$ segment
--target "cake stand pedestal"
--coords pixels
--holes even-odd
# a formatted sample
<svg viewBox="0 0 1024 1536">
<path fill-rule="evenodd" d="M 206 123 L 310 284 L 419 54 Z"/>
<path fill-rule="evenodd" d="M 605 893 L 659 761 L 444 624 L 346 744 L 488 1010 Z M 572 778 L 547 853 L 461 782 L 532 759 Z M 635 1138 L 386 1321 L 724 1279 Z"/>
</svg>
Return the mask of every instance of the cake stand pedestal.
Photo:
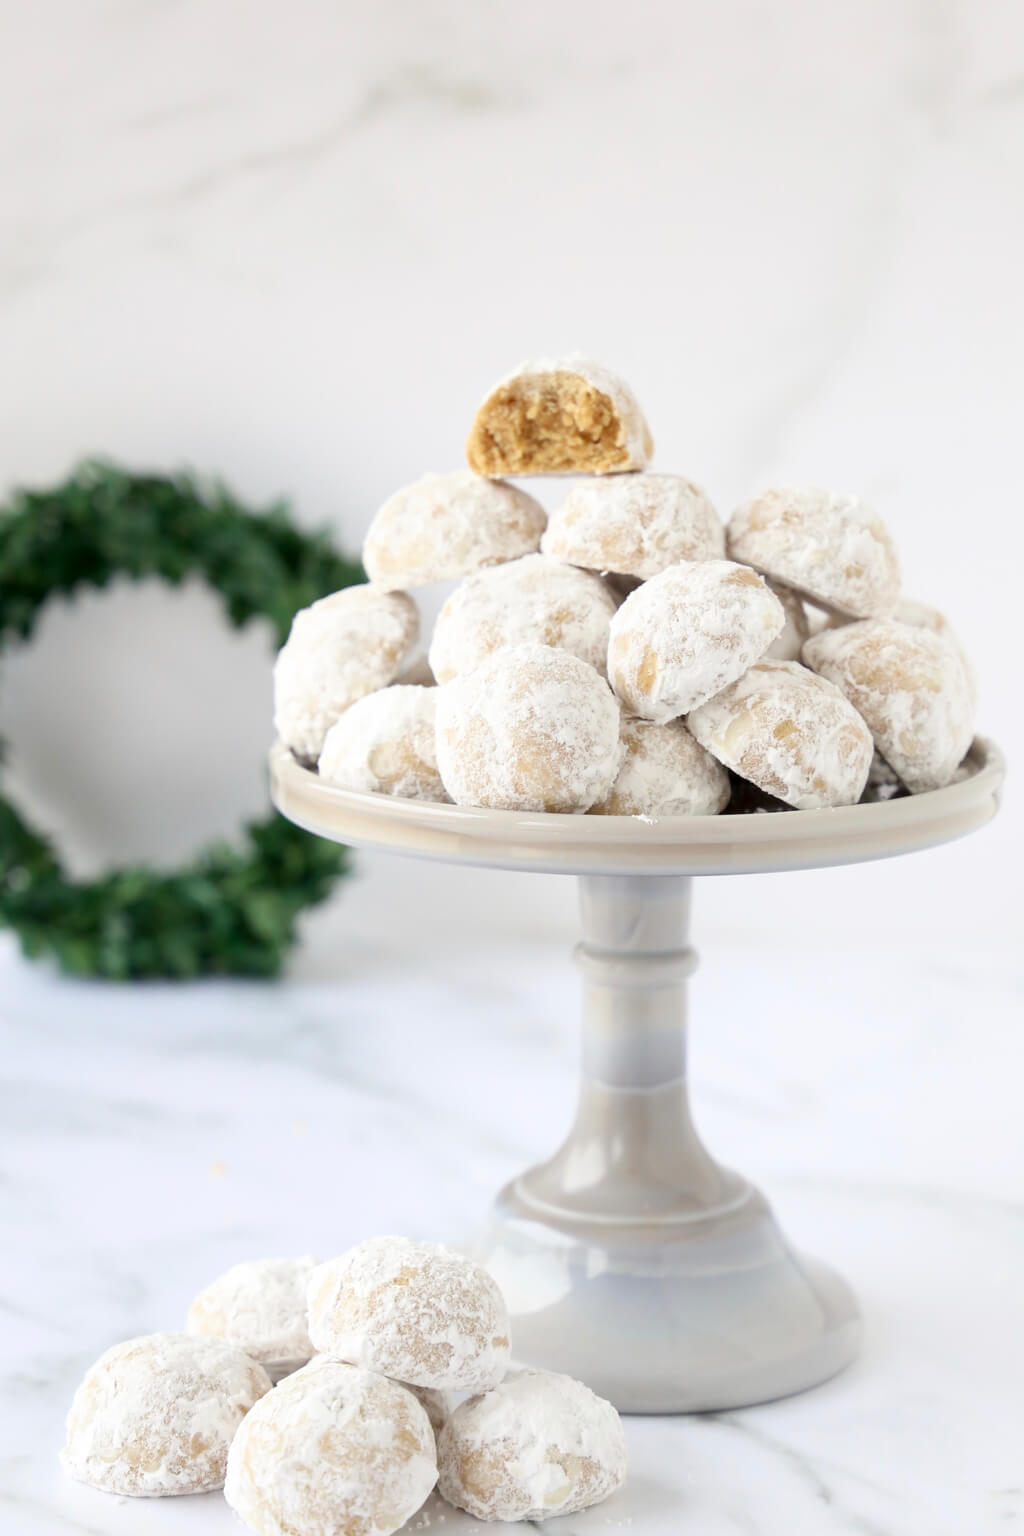
<svg viewBox="0 0 1024 1536">
<path fill-rule="evenodd" d="M 831 811 L 661 819 L 535 815 L 460 808 L 331 790 L 278 744 L 270 757 L 274 802 L 291 820 L 331 840 L 457 862 L 578 875 L 584 935 L 575 955 L 583 976 L 583 1071 L 577 1119 L 556 1155 L 518 1176 L 499 1194 L 480 1254 L 509 1301 L 515 1359 L 576 1375 L 625 1412 L 672 1412 L 733 1408 L 800 1391 L 828 1379 L 855 1357 L 860 1319 L 855 1298 L 840 1276 L 791 1247 L 758 1189 L 714 1161 L 699 1139 L 690 1114 L 685 1063 L 685 982 L 697 962 L 687 940 L 692 876 L 820 867 L 911 852 L 962 836 L 992 818 L 1004 768 L 995 746 L 978 739 L 961 782 L 931 794 Z"/>
</svg>

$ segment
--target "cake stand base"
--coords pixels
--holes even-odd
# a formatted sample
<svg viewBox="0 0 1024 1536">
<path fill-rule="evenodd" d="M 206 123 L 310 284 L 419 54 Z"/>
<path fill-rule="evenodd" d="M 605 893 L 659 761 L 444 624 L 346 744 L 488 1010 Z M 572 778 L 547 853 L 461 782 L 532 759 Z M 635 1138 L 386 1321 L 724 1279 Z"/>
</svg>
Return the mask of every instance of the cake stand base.
<svg viewBox="0 0 1024 1536">
<path fill-rule="evenodd" d="M 557 1155 L 514 1180 L 500 1195 L 480 1255 L 509 1300 L 515 1359 L 579 1377 L 623 1412 L 675 1412 L 733 1408 L 805 1390 L 835 1374 L 856 1355 L 860 1329 L 857 1302 L 844 1282 L 824 1266 L 799 1255 L 789 1246 L 763 1196 L 745 1180 L 714 1162 L 698 1138 L 689 1109 L 685 1071 L 685 981 L 696 961 L 686 942 L 691 881 L 686 877 L 584 876 L 581 882 L 584 939 L 576 954 L 585 977 L 583 1083 L 576 1123 Z"/>
<path fill-rule="evenodd" d="M 996 745 L 978 738 L 956 782 L 942 789 L 887 802 L 789 814 L 639 818 L 521 813 L 418 802 L 334 790 L 298 764 L 280 742 L 270 758 L 277 807 L 298 824 L 333 840 L 463 864 L 580 875 L 584 939 L 576 954 L 584 975 L 582 1086 L 576 1122 L 556 1156 L 520 1176 L 503 1191 L 478 1254 L 488 1264 L 511 1303 L 513 1349 L 518 1360 L 577 1375 L 628 1413 L 729 1409 L 803 1390 L 832 1376 L 855 1356 L 860 1326 L 855 1300 L 841 1278 L 791 1249 L 760 1192 L 708 1155 L 690 1118 L 685 1067 L 685 980 L 696 962 L 687 940 L 691 877 L 819 868 L 918 852 L 972 832 L 996 814 L 1005 765 Z"/>
</svg>

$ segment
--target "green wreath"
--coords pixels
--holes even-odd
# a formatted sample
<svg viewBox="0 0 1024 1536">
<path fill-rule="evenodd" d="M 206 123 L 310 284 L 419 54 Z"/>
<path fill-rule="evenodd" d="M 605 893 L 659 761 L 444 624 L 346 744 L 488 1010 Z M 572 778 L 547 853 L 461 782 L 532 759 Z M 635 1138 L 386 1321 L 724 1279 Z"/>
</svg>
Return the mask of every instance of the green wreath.
<svg viewBox="0 0 1024 1536">
<path fill-rule="evenodd" d="M 51 843 L 29 826 L 0 794 L 0 925 L 13 928 L 28 956 L 52 955 L 67 973 L 112 979 L 187 978 L 210 974 L 275 975 L 292 940 L 298 912 L 323 899 L 346 868 L 346 851 L 308 835 L 275 814 L 247 826 L 241 846 L 216 845 L 177 871 L 165 874 L 142 867 L 128 868 L 89 882 L 69 880 Z M 103 587 L 114 575 L 161 578 L 175 584 L 196 573 L 223 597 L 229 621 L 240 627 L 256 615 L 269 618 L 283 644 L 294 613 L 320 596 L 365 579 L 359 566 L 335 553 L 326 534 L 299 531 L 281 504 L 263 513 L 247 512 L 223 487 L 204 488 L 191 478 L 134 475 L 102 462 L 88 462 L 50 491 L 16 493 L 9 507 L 0 510 L 0 647 L 29 638 L 38 615 L 50 597 L 82 586 Z"/>
</svg>

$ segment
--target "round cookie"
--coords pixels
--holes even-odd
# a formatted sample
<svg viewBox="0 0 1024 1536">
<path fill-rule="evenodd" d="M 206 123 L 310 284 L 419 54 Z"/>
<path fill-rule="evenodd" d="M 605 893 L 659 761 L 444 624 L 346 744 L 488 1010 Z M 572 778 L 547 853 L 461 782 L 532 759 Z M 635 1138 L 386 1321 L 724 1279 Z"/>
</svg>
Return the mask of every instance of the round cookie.
<svg viewBox="0 0 1024 1536">
<path fill-rule="evenodd" d="M 683 815 L 718 815 L 730 801 L 729 775 L 713 756 L 700 746 L 681 719 L 660 724 L 624 715 L 619 728 L 624 752 L 622 766 L 608 795 L 591 809 L 591 814 L 657 817 Z"/>
<path fill-rule="evenodd" d="M 653 441 L 637 400 L 623 380 L 603 366 L 577 353 L 561 358 L 523 363 L 494 388 L 477 412 L 467 445 L 467 460 L 474 470 L 486 476 L 567 473 L 604 474 L 645 468 L 653 452 Z"/>
<path fill-rule="evenodd" d="M 632 714 L 662 723 L 691 711 L 743 673 L 763 653 L 784 627 L 785 616 L 781 603 L 754 570 L 723 560 L 679 563 L 651 579 L 626 598 L 611 623 L 608 656 L 608 677 L 617 695 Z"/>
<path fill-rule="evenodd" d="M 269 1369 L 274 1366 L 278 1371 L 307 1362 L 313 1352 L 306 1321 L 306 1293 L 308 1278 L 317 1261 L 309 1256 L 298 1258 L 267 1258 L 240 1263 L 226 1271 L 196 1296 L 189 1309 L 184 1327 L 187 1334 L 226 1340 Z"/>
<path fill-rule="evenodd" d="M 648 579 L 677 562 L 722 558 L 725 554 L 725 533 L 714 507 L 701 489 L 681 475 L 642 473 L 578 482 L 551 517 L 540 545 L 543 552 L 555 559 L 596 571 Z"/>
<path fill-rule="evenodd" d="M 414 1396 L 424 1409 L 436 1436 L 439 1434 L 451 1412 L 451 1399 L 447 1393 L 436 1389 L 422 1387 L 406 1382 L 398 1382 L 403 1388 Z M 307 1362 L 306 1369 L 311 1370 L 316 1369 L 323 1365 L 332 1365 L 340 1363 L 327 1354 L 317 1353 Z"/>
<path fill-rule="evenodd" d="M 217 1489 L 223 1485 L 229 1447 L 244 1416 L 272 1387 L 265 1369 L 229 1342 L 168 1332 L 130 1339 L 107 1350 L 90 1369 L 75 1393 L 67 1421 L 67 1438 L 60 1462 L 70 1477 L 115 1494 L 144 1497 L 183 1495 Z"/>
<path fill-rule="evenodd" d="M 802 811 L 856 804 L 865 787 L 873 753 L 872 737 L 864 721 L 838 689 L 796 662 L 764 659 L 690 715 L 687 723 L 697 740 L 719 761 L 767 793 Z"/>
<path fill-rule="evenodd" d="M 856 497 L 815 489 L 773 489 L 735 510 L 727 528 L 729 557 L 746 563 L 825 608 L 853 619 L 890 613 L 898 597 L 901 578 L 899 560 L 886 524 Z"/>
<path fill-rule="evenodd" d="M 485 1271 L 466 1257 L 441 1245 L 395 1237 L 380 1237 L 367 1240 L 341 1257 L 320 1266 L 311 1275 L 308 1296 L 310 1334 L 318 1351 L 381 1373 L 396 1380 L 441 1391 L 482 1391 L 501 1381 L 507 1367 L 510 1347 L 507 1307 L 495 1283 Z"/>
<path fill-rule="evenodd" d="M 353 704 L 328 732 L 319 761 L 319 775 L 324 782 L 338 789 L 446 803 L 449 798 L 438 775 L 435 745 L 435 717 L 438 688 L 396 684 L 369 695 Z"/>
<path fill-rule="evenodd" d="M 567 652 L 532 643 L 496 651 L 473 672 L 456 677 L 440 690 L 437 712 L 437 756 L 442 781 L 455 804 L 521 811 L 584 812 L 608 794 L 621 763 L 618 703 L 596 669 Z"/>
<path fill-rule="evenodd" d="M 615 1408 L 581 1383 L 565 1375 L 539 1370 L 523 1370 L 512 1375 L 486 1396 L 472 1398 L 454 1410 L 438 1440 L 439 1491 L 451 1503 L 482 1520 L 539 1521 L 552 1516 L 578 1512 L 605 1499 L 623 1483 L 627 1470 L 627 1451 L 621 1422 Z"/>
<path fill-rule="evenodd" d="M 864 621 L 821 632 L 806 643 L 803 656 L 808 666 L 838 687 L 865 721 L 883 758 L 913 794 L 948 785 L 972 742 L 974 707 L 971 680 L 958 649 L 933 631 L 889 619 Z"/>
<path fill-rule="evenodd" d="M 467 578 L 447 599 L 436 622 L 429 653 L 430 666 L 440 684 L 462 673 L 472 671 L 495 650 L 532 642 L 565 650 L 604 672 L 610 621 L 617 608 L 617 600 L 598 576 L 535 553 Z"/>
<path fill-rule="evenodd" d="M 809 636 L 810 628 L 807 615 L 802 602 L 796 594 L 784 587 L 768 582 L 769 586 L 781 603 L 785 614 L 784 628 L 764 653 L 768 658 L 800 661 L 803 645 Z"/>
<path fill-rule="evenodd" d="M 973 663 L 963 646 L 957 633 L 947 617 L 939 610 L 925 603 L 907 598 L 901 598 L 890 616 L 897 621 L 916 627 L 929 629 L 938 635 L 957 650 L 965 669 L 971 691 L 972 701 L 976 709 L 978 698 L 978 681 Z"/>
<path fill-rule="evenodd" d="M 512 560 L 537 549 L 546 523 L 546 512 L 534 498 L 518 488 L 464 470 L 445 474 L 429 474 L 392 495 L 380 508 L 370 526 L 363 545 L 363 563 L 372 584 L 386 590 L 411 588 L 466 575 L 480 568 Z"/>
<path fill-rule="evenodd" d="M 437 1480 L 435 1435 L 424 1409 L 404 1387 L 373 1372 L 333 1361 L 318 1361 L 294 1374 L 274 1389 L 246 1419 L 231 1445 L 224 1494 L 231 1508 L 259 1536 L 342 1536 L 392 1536 L 421 1506 Z"/>
<path fill-rule="evenodd" d="M 354 701 L 390 683 L 417 636 L 420 622 L 414 602 L 402 592 L 388 593 L 363 585 L 350 587 L 318 601 L 295 615 L 287 642 L 277 656 L 274 671 L 274 722 L 278 735 L 299 760 L 310 765 L 318 760 L 328 730 Z"/>
</svg>

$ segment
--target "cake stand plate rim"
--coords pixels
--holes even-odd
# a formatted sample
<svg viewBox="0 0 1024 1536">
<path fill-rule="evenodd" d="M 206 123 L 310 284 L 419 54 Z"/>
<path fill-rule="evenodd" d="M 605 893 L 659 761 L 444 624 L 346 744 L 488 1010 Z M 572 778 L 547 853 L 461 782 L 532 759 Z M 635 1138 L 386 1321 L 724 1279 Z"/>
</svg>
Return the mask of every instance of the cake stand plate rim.
<svg viewBox="0 0 1024 1536">
<path fill-rule="evenodd" d="M 517 812 L 464 807 L 339 790 L 320 782 L 315 772 L 302 766 L 280 741 L 270 753 L 271 792 L 275 805 L 288 819 L 329 840 L 444 861 L 548 872 L 656 875 L 769 872 L 867 861 L 912 852 L 952 840 L 981 826 L 995 815 L 1006 767 L 1002 752 L 989 738 L 976 737 L 965 760 L 973 770 L 965 779 L 940 789 L 884 802 L 825 810 L 754 815 L 640 818 Z"/>
</svg>

